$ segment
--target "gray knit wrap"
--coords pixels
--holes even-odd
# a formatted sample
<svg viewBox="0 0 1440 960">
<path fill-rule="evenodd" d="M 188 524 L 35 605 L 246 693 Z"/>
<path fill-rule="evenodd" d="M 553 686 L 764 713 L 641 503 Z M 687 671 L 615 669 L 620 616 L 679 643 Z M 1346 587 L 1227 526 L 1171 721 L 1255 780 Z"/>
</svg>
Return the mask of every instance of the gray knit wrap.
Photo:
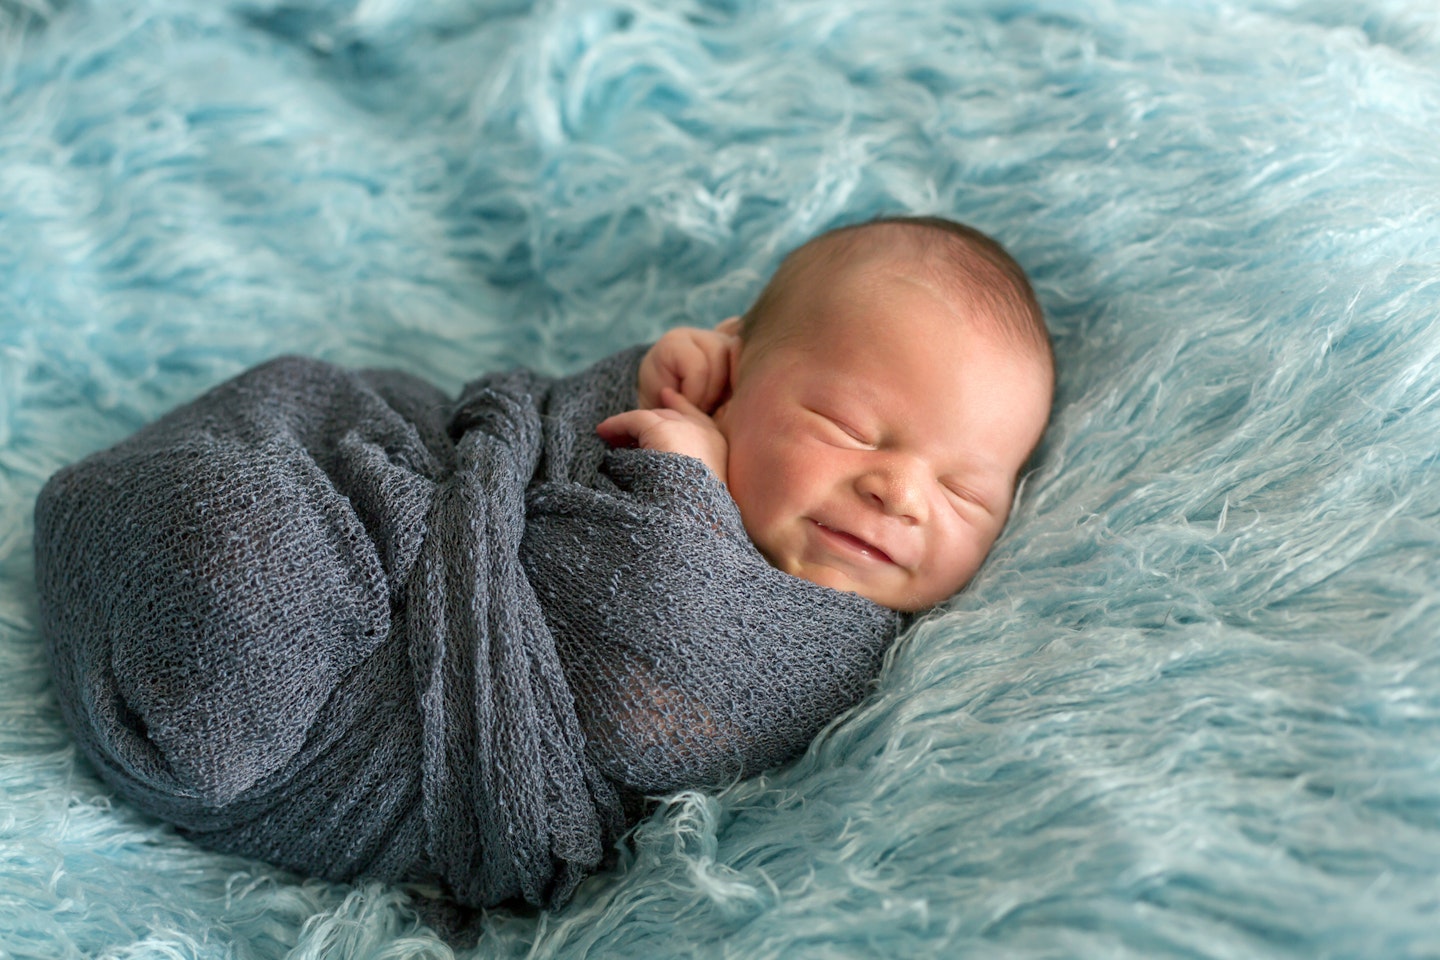
<svg viewBox="0 0 1440 960">
<path fill-rule="evenodd" d="M 605 448 L 594 424 L 635 404 L 636 348 L 562 380 L 519 371 L 477 379 L 453 402 L 430 384 L 395 372 L 346 370 L 316 361 L 285 357 L 246 372 L 108 449 L 57 473 L 36 504 L 36 567 L 41 617 L 61 706 L 84 752 L 120 794 L 204 844 L 324 877 L 435 881 L 458 903 L 478 907 L 519 898 L 540 906 L 563 904 L 583 875 L 601 865 L 642 795 L 723 783 L 793 758 L 828 720 L 860 698 L 901 621 L 863 598 L 816 586 L 771 569 L 749 541 L 726 489 L 696 460 L 671 454 Z"/>
</svg>

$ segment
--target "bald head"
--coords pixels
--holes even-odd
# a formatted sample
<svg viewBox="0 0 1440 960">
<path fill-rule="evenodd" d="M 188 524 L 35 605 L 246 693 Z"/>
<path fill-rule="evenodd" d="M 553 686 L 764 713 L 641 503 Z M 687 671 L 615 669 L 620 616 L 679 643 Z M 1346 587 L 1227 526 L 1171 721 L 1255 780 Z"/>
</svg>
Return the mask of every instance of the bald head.
<svg viewBox="0 0 1440 960">
<path fill-rule="evenodd" d="M 890 217 L 833 229 L 788 254 L 741 322 L 741 335 L 751 356 L 761 353 L 766 345 L 798 333 L 791 320 L 805 312 L 794 309 L 793 298 L 834 276 L 854 270 L 903 271 L 934 286 L 952 302 L 958 315 L 1000 335 L 1053 368 L 1053 353 L 1043 314 L 1024 272 L 1002 246 L 982 232 L 941 217 Z"/>
</svg>

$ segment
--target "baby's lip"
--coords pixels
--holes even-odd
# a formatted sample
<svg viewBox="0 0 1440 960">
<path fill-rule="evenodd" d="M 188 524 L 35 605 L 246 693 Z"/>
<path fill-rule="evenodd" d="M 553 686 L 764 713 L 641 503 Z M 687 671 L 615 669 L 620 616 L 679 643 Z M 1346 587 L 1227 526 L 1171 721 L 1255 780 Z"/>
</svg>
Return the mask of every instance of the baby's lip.
<svg viewBox="0 0 1440 960">
<path fill-rule="evenodd" d="M 831 524 L 812 519 L 812 521 L 828 541 L 843 549 L 893 565 L 899 565 L 889 552 L 871 541 Z"/>
</svg>

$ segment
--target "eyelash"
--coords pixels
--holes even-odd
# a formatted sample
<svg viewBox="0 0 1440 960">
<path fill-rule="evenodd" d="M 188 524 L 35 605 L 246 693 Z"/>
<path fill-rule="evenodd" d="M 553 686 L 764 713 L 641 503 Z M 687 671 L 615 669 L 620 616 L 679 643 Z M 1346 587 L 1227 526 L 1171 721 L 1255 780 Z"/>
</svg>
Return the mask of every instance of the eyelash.
<svg viewBox="0 0 1440 960">
<path fill-rule="evenodd" d="M 942 486 L 954 497 L 976 506 L 984 507 L 981 502 L 961 488 L 958 488 L 950 484 L 942 482 Z"/>
<path fill-rule="evenodd" d="M 875 444 L 858 431 L 843 421 L 831 415 L 812 409 L 810 412 L 824 421 L 833 429 L 838 431 L 852 441 L 866 447 L 874 447 Z"/>
<path fill-rule="evenodd" d="M 831 419 L 832 424 L 851 439 L 864 446 L 871 447 L 875 445 L 858 431 L 841 421 Z"/>
<path fill-rule="evenodd" d="M 942 486 L 955 498 L 964 502 L 970 506 L 988 514 L 993 513 L 989 505 L 984 501 L 963 489 L 942 482 Z"/>
</svg>

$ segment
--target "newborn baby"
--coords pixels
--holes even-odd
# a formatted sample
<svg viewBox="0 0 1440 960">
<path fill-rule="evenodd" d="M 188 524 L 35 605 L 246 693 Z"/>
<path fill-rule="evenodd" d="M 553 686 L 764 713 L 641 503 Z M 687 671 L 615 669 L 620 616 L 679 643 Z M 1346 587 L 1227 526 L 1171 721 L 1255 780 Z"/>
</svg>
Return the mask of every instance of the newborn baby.
<svg viewBox="0 0 1440 960">
<path fill-rule="evenodd" d="M 902 617 L 945 599 L 972 577 L 1006 520 L 1017 476 L 1044 428 L 1052 388 L 1048 338 L 1024 275 L 992 240 L 946 220 L 886 221 L 829 233 L 789 256 L 748 314 L 711 330 L 678 330 L 559 380 L 522 370 L 482 376 L 453 400 L 428 383 L 393 371 L 353 371 L 305 358 L 280 358 L 252 369 L 51 478 L 37 500 L 35 546 L 40 621 L 61 707 L 82 751 L 122 797 L 204 844 L 327 878 L 426 881 L 461 905 L 564 904 L 584 875 L 602 865 L 649 795 L 725 784 L 795 757 L 825 724 L 865 695 Z"/>
<path fill-rule="evenodd" d="M 646 356 L 639 373 L 640 409 L 609 418 L 598 426 L 607 441 L 685 454 L 703 461 L 730 490 L 751 540 L 772 565 L 796 577 L 861 595 L 895 610 L 914 612 L 950 597 L 975 574 L 1006 521 L 1019 474 L 1046 427 L 1053 388 L 1053 359 L 1042 315 L 1022 271 L 996 243 L 967 227 L 937 218 L 889 219 L 833 231 L 800 248 L 786 260 L 750 311 L 711 330 L 676 329 L 663 336 Z"/>
</svg>

